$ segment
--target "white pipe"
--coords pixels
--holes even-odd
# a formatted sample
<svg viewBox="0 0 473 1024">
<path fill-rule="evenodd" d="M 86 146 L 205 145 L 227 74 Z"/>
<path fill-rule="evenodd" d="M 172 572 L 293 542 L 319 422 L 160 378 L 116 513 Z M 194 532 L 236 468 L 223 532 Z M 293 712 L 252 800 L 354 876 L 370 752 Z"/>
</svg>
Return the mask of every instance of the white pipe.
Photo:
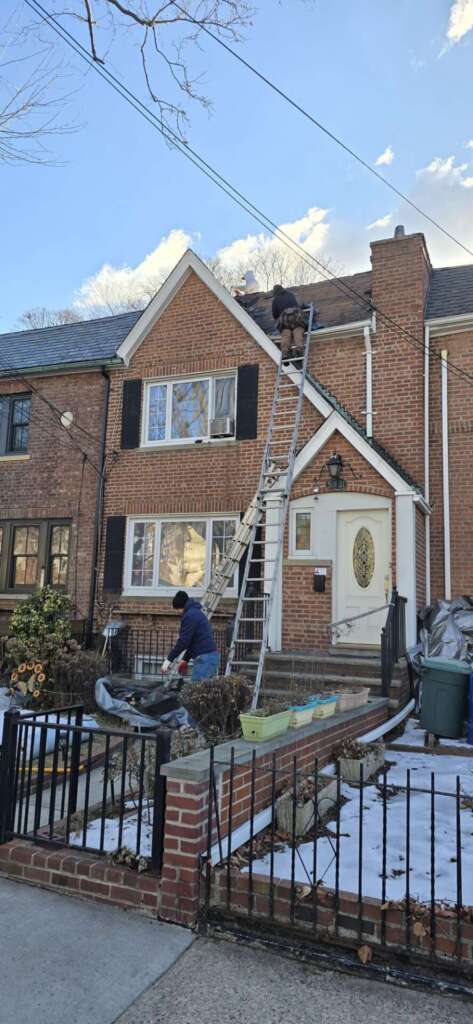
<svg viewBox="0 0 473 1024">
<path fill-rule="evenodd" d="M 368 743 L 373 742 L 392 730 L 402 721 L 406 718 L 415 707 L 415 700 L 411 699 L 405 707 L 395 716 L 389 719 L 385 723 L 365 734 L 357 738 L 357 742 L 362 743 Z"/>
<path fill-rule="evenodd" d="M 451 569 L 450 546 L 450 511 L 449 488 L 449 462 L 448 439 L 448 350 L 442 350 L 441 355 L 441 408 L 442 430 L 442 458 L 443 492 L 444 548 L 444 588 L 446 601 L 451 599 Z"/>
<path fill-rule="evenodd" d="M 430 379 L 430 326 L 425 323 L 424 360 L 424 494 L 426 502 L 430 503 L 430 420 L 429 413 Z M 425 576 L 426 604 L 430 605 L 431 595 L 430 539 L 430 517 L 427 513 L 424 520 L 425 538 Z"/>
<path fill-rule="evenodd" d="M 364 327 L 365 357 L 366 355 L 366 406 L 365 410 L 366 420 L 366 431 L 367 437 L 372 437 L 373 431 L 373 418 L 372 395 L 372 357 L 371 334 L 371 329 L 369 325 Z"/>
</svg>

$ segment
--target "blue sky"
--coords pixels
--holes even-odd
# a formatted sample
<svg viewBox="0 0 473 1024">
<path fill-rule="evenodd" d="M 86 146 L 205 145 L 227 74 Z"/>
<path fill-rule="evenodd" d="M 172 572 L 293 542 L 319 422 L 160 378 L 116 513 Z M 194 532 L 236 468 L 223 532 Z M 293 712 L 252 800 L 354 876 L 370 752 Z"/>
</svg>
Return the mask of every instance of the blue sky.
<svg viewBox="0 0 473 1024">
<path fill-rule="evenodd" d="M 473 0 L 330 0 L 258 0 L 254 26 L 246 30 L 241 52 L 372 164 L 389 146 L 394 158 L 379 169 L 473 249 L 473 147 L 466 146 L 473 138 Z M 240 241 L 227 255 L 228 260 L 252 251 L 259 227 L 175 151 L 92 72 L 85 76 L 66 49 L 63 58 L 72 63 L 69 117 L 83 126 L 74 134 L 57 137 L 52 144 L 61 166 L 0 165 L 2 268 L 0 296 L 0 331 L 15 329 L 18 315 L 32 306 L 62 307 L 72 303 L 85 283 L 104 266 L 138 268 L 149 253 L 159 266 L 179 255 L 186 241 L 206 256 Z M 209 39 L 192 57 L 193 70 L 205 72 L 204 89 L 214 102 L 212 116 L 193 105 L 188 141 L 279 224 L 293 225 L 295 235 L 322 258 L 332 257 L 348 271 L 369 267 L 369 239 L 391 235 L 395 223 L 404 222 L 407 231 L 425 229 L 434 264 L 466 262 L 468 257 L 431 228 L 342 151 L 287 106 Z M 145 98 L 137 52 L 123 36 L 112 49 L 113 68 Z M 22 0 L 3 0 L 2 14 L 23 17 Z M 172 231 L 171 240 L 160 250 L 160 244 Z M 381 219 L 380 227 L 366 228 Z"/>
</svg>

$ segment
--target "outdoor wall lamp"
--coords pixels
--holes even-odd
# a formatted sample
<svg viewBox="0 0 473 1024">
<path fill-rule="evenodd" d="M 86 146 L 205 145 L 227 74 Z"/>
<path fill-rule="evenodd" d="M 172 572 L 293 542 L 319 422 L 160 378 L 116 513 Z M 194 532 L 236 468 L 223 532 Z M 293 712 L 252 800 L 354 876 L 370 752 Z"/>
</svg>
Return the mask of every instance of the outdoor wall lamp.
<svg viewBox="0 0 473 1024">
<path fill-rule="evenodd" d="M 327 477 L 326 484 L 327 489 L 336 490 L 346 490 L 346 480 L 342 477 L 341 472 L 344 464 L 341 455 L 335 451 L 327 462 L 323 466 L 314 486 L 314 496 L 317 496 L 320 490 L 319 483 L 321 475 L 325 473 Z"/>
</svg>

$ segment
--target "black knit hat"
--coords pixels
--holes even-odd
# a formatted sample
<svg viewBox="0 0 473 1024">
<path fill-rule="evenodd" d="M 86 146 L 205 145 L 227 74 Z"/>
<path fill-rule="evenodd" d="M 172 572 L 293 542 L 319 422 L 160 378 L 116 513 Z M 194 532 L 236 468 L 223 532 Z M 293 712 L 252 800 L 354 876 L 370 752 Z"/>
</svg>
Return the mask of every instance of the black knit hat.
<svg viewBox="0 0 473 1024">
<path fill-rule="evenodd" d="M 179 590 L 175 595 L 172 602 L 172 607 L 175 609 L 183 609 L 188 601 L 188 595 L 184 590 Z"/>
</svg>

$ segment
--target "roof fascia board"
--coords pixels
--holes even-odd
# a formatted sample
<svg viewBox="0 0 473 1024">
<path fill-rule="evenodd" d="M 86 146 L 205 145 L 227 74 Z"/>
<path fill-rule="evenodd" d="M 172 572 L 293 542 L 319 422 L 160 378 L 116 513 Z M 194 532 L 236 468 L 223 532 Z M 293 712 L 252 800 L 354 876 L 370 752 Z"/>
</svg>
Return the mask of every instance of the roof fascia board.
<svg viewBox="0 0 473 1024">
<path fill-rule="evenodd" d="M 294 471 L 294 480 L 299 476 L 328 441 L 336 430 L 340 433 L 393 489 L 395 493 L 410 494 L 420 499 L 419 492 L 407 485 L 405 480 L 391 467 L 384 460 L 371 446 L 337 411 L 333 410 L 331 414 L 296 457 Z"/>
<path fill-rule="evenodd" d="M 431 336 L 436 337 L 461 332 L 469 329 L 473 329 L 473 313 L 453 315 L 448 316 L 426 319 L 425 322 L 430 328 L 430 332 Z"/>
<path fill-rule="evenodd" d="M 107 359 L 94 360 L 72 363 L 60 363 L 27 367 L 21 367 L 6 371 L 0 371 L 0 379 L 12 379 L 43 375 L 72 374 L 78 372 L 91 372 L 105 368 L 123 366 L 123 361 L 115 356 Z"/>
<path fill-rule="evenodd" d="M 372 327 L 372 317 L 361 321 L 352 322 L 345 324 L 333 325 L 323 328 L 317 328 L 312 330 L 311 335 L 311 343 L 319 337 L 327 338 L 336 337 L 351 337 L 364 334 L 364 330 L 367 326 Z M 280 334 L 274 334 L 272 337 L 280 339 Z"/>
</svg>

